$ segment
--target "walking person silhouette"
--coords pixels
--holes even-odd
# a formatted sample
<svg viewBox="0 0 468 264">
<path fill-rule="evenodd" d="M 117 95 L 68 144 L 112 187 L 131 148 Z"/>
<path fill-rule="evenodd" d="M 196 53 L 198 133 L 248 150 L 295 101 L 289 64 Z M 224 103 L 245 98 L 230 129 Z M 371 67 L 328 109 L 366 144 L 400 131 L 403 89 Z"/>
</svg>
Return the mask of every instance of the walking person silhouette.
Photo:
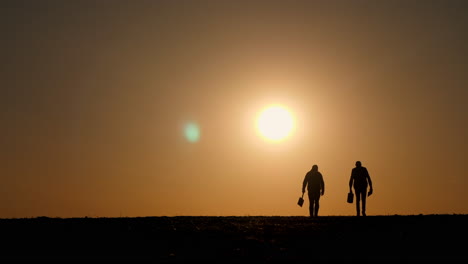
<svg viewBox="0 0 468 264">
<path fill-rule="evenodd" d="M 355 191 L 356 197 L 356 210 L 357 216 L 360 216 L 362 212 L 362 216 L 366 216 L 366 196 L 370 196 L 373 192 L 372 182 L 370 176 L 366 167 L 363 167 L 360 161 L 356 161 L 355 166 L 352 170 L 349 182 L 350 193 L 352 193 L 352 188 L 353 186 Z M 367 194 L 367 189 L 368 185 L 371 188 Z M 362 207 L 360 207 L 360 202 L 362 202 Z"/>
<path fill-rule="evenodd" d="M 309 199 L 309 211 L 310 217 L 318 216 L 320 196 L 324 195 L 325 186 L 322 174 L 318 170 L 318 165 L 313 165 L 311 170 L 307 172 L 303 181 L 302 191 L 303 195 L 305 192 L 305 188 L 307 187 Z"/>
</svg>

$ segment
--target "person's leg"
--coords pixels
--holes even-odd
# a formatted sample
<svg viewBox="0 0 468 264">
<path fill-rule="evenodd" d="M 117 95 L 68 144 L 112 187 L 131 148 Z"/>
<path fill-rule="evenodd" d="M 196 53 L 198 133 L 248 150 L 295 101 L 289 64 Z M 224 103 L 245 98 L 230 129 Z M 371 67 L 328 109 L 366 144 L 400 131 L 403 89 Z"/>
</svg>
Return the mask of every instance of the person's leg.
<svg viewBox="0 0 468 264">
<path fill-rule="evenodd" d="M 315 200 L 315 215 L 317 218 L 319 209 L 319 204 L 320 196 L 318 196 Z"/>
<path fill-rule="evenodd" d="M 309 213 L 310 217 L 313 217 L 314 215 L 314 198 L 312 193 L 310 192 L 308 192 L 309 200 Z"/>
<path fill-rule="evenodd" d="M 356 202 L 356 212 L 357 216 L 360 216 L 360 200 L 361 192 L 359 190 L 355 190 Z"/>
<path fill-rule="evenodd" d="M 366 216 L 366 202 L 367 190 L 364 190 L 364 192 L 362 192 L 362 215 L 365 216 Z"/>
</svg>

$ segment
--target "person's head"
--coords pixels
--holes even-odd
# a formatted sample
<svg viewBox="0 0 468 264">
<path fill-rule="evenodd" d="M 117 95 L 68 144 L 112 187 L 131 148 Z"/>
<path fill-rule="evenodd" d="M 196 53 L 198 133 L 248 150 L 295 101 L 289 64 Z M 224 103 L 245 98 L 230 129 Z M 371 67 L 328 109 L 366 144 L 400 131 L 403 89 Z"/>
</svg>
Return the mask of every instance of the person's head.
<svg viewBox="0 0 468 264">
<path fill-rule="evenodd" d="M 312 167 L 312 171 L 318 171 L 318 166 L 317 165 L 313 165 Z"/>
<path fill-rule="evenodd" d="M 362 165 L 360 161 L 356 161 L 355 165 L 357 166 L 355 167 L 361 167 Z"/>
</svg>

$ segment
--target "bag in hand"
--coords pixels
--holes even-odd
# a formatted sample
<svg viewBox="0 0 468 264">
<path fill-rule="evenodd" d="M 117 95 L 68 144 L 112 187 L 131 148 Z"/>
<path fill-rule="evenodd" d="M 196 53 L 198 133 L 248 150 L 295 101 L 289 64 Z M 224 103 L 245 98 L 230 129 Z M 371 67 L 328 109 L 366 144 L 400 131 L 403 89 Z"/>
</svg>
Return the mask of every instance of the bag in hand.
<svg viewBox="0 0 468 264">
<path fill-rule="evenodd" d="M 347 196 L 347 202 L 349 203 L 353 203 L 354 198 L 354 194 L 351 192 L 349 192 Z"/>
<path fill-rule="evenodd" d="M 299 197 L 299 199 L 297 203 L 300 207 L 302 207 L 304 202 L 303 195 L 304 197 L 304 193 L 303 192 L 302 197 Z"/>
</svg>

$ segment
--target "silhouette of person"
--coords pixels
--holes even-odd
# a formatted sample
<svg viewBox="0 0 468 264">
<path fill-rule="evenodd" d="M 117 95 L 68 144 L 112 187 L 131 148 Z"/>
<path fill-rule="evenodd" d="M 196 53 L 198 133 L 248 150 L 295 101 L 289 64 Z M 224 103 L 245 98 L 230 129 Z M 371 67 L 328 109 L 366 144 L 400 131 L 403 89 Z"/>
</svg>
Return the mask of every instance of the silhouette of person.
<svg viewBox="0 0 468 264">
<path fill-rule="evenodd" d="M 360 216 L 362 212 L 362 216 L 366 216 L 366 196 L 370 196 L 373 192 L 372 182 L 370 176 L 366 167 L 363 167 L 360 161 L 355 162 L 356 167 L 352 169 L 349 184 L 350 191 L 352 194 L 352 188 L 353 186 L 355 191 L 356 197 L 356 210 L 357 216 Z M 367 189 L 368 185 L 371 188 L 367 194 Z M 362 202 L 362 207 L 360 207 L 360 202 Z"/>
<path fill-rule="evenodd" d="M 303 181 L 302 192 L 304 194 L 306 186 L 308 191 L 309 201 L 309 211 L 310 217 L 318 216 L 320 195 L 324 195 L 325 186 L 322 174 L 318 170 L 318 165 L 313 165 L 311 170 L 307 172 Z"/>
</svg>

